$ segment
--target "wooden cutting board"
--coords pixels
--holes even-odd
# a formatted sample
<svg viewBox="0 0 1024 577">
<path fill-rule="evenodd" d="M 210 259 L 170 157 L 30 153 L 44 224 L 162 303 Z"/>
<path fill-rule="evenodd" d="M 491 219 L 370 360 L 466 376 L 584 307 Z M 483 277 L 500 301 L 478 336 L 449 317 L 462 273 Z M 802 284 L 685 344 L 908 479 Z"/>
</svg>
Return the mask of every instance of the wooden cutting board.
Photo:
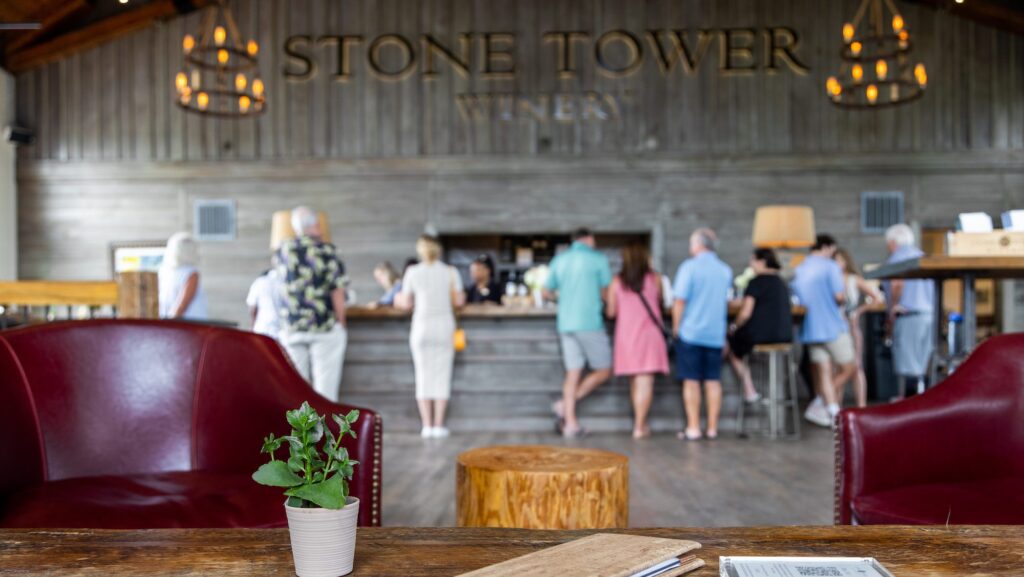
<svg viewBox="0 0 1024 577">
<path fill-rule="evenodd" d="M 464 574 L 458 577 L 521 577 L 526 574 L 535 577 L 628 577 L 674 557 L 680 558 L 683 562 L 680 567 L 664 573 L 662 577 L 677 577 L 703 566 L 704 562 L 691 554 L 702 546 L 693 541 L 614 534 L 595 534 Z"/>
</svg>

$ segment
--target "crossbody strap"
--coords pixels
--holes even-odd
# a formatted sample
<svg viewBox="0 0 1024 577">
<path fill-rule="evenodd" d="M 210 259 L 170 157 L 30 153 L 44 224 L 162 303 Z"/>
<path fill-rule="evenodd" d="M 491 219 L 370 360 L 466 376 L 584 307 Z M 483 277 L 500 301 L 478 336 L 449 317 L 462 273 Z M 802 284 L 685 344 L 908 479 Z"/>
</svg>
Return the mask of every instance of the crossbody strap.
<svg viewBox="0 0 1024 577">
<path fill-rule="evenodd" d="M 666 329 L 662 321 L 660 321 L 645 297 L 644 293 L 639 291 L 638 295 L 644 307 L 648 314 L 650 319 L 666 338 L 670 338 L 670 334 Z"/>
</svg>

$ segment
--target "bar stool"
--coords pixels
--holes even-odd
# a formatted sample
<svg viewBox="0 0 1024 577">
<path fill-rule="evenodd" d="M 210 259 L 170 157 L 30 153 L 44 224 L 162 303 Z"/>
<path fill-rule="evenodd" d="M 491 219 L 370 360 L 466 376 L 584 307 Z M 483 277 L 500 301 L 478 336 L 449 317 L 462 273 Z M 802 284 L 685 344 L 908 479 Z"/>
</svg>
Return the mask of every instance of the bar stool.
<svg viewBox="0 0 1024 577">
<path fill-rule="evenodd" d="M 756 344 L 749 357 L 752 378 L 755 388 L 762 398 L 754 405 L 763 409 L 759 428 L 754 431 L 770 439 L 800 439 L 800 414 L 797 390 L 796 365 L 794 361 L 793 345 L 786 343 L 780 344 Z M 737 430 L 740 437 L 748 436 L 745 417 L 746 401 L 741 398 L 737 419 Z M 787 423 L 787 419 L 792 422 L 791 427 Z"/>
</svg>

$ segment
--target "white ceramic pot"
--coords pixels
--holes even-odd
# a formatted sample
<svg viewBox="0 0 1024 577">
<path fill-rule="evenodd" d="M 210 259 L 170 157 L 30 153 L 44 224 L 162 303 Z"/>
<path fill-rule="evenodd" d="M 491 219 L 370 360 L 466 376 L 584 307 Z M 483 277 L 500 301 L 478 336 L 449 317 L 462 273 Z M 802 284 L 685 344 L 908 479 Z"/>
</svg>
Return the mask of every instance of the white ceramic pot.
<svg viewBox="0 0 1024 577">
<path fill-rule="evenodd" d="M 352 573 L 356 539 L 359 500 L 349 496 L 346 506 L 339 510 L 333 510 L 317 508 L 296 508 L 285 505 L 287 515 L 294 562 L 298 577 L 338 577 Z"/>
</svg>

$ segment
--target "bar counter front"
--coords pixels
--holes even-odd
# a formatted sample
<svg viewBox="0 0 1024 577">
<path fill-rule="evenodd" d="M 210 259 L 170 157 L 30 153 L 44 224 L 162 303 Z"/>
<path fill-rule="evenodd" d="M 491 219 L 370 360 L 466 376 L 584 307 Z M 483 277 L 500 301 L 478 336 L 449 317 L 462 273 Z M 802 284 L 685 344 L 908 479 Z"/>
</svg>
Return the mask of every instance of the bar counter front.
<svg viewBox="0 0 1024 577">
<path fill-rule="evenodd" d="M 456 353 L 448 421 L 454 431 L 553 431 L 552 402 L 561 396 L 564 373 L 555 321 L 556 309 L 519 306 L 466 305 L 457 314 L 457 325 L 466 331 L 466 350 Z M 414 398 L 414 371 L 409 344 L 410 313 L 390 308 L 351 307 L 348 312 L 349 339 L 340 394 L 346 403 L 373 407 L 381 413 L 390 431 L 420 431 L 420 422 Z M 627 378 L 612 378 L 580 404 L 578 411 L 586 426 L 593 431 L 630 432 L 633 418 Z M 649 421 L 654 431 L 674 431 L 680 427 L 682 415 L 680 384 L 668 376 L 658 377 Z M 730 428 L 739 402 L 738 390 L 730 372 L 723 367 L 723 427 Z"/>
</svg>

